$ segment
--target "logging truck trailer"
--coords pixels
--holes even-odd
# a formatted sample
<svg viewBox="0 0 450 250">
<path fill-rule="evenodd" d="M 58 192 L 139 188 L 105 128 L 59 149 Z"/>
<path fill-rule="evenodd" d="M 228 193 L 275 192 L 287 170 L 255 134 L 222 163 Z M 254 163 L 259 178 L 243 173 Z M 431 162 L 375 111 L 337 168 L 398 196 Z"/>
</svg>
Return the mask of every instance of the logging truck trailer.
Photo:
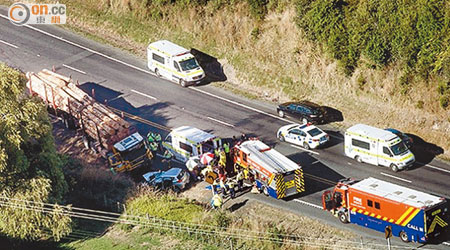
<svg viewBox="0 0 450 250">
<path fill-rule="evenodd" d="M 115 172 L 130 171 L 142 165 L 149 164 L 153 156 L 146 141 L 129 123 L 102 104 L 97 102 L 90 96 L 82 90 L 69 78 L 45 69 L 37 73 L 29 72 L 27 74 L 28 81 L 26 86 L 32 96 L 37 96 L 44 101 L 50 113 L 60 118 L 68 129 L 78 129 L 82 134 L 83 143 L 86 148 L 91 149 L 98 153 L 107 160 Z"/>
<path fill-rule="evenodd" d="M 424 243 L 439 236 L 448 230 L 448 225 L 450 218 L 450 214 L 448 210 L 448 201 L 444 198 L 418 191 L 405 187 L 370 177 L 359 181 L 351 179 L 341 180 L 332 191 L 325 191 L 322 197 L 323 209 L 330 211 L 344 223 L 353 223 L 382 232 L 390 231 L 392 235 L 397 236 L 404 242 L 413 241 Z"/>
</svg>

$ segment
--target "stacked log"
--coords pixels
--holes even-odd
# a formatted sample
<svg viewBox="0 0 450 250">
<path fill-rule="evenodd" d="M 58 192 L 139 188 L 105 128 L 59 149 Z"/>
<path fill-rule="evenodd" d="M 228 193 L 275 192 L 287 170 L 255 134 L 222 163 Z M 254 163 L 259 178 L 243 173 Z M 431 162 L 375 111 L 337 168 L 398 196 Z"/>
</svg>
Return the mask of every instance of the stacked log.
<svg viewBox="0 0 450 250">
<path fill-rule="evenodd" d="M 28 80 L 27 84 L 30 94 L 39 96 L 46 104 L 57 112 L 69 114 L 73 117 L 79 126 L 83 128 L 85 133 L 100 143 L 104 147 L 110 150 L 113 144 L 124 138 L 130 134 L 130 124 L 122 118 L 110 110 L 104 105 L 95 101 L 94 99 L 74 84 L 71 78 L 63 76 L 45 69 L 38 73 L 28 72 L 27 75 Z"/>
</svg>

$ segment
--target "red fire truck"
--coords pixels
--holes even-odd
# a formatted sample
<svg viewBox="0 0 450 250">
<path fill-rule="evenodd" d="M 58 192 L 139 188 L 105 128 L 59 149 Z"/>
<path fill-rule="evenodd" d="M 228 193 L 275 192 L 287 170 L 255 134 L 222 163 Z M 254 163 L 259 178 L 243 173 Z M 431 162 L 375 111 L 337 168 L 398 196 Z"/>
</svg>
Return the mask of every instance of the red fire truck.
<svg viewBox="0 0 450 250">
<path fill-rule="evenodd" d="M 384 232 L 386 228 L 391 229 L 394 236 L 399 236 L 403 242 L 413 241 L 420 242 L 425 242 L 440 235 L 443 231 L 448 229 L 448 225 L 450 216 L 447 200 L 446 199 L 408 188 L 370 177 L 360 181 L 349 179 L 341 181 L 335 186 L 334 190 L 324 192 L 322 197 L 323 209 L 330 211 L 344 223 L 352 223 L 367 227 L 379 231 Z"/>
</svg>

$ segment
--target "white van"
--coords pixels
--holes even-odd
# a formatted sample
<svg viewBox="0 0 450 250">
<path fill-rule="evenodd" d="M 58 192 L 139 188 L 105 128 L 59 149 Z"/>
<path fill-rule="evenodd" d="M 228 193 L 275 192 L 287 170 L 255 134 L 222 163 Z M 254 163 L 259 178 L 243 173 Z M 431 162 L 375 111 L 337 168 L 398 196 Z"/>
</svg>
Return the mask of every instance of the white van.
<svg viewBox="0 0 450 250">
<path fill-rule="evenodd" d="M 221 147 L 222 143 L 221 138 L 214 135 L 193 127 L 187 126 L 182 126 L 171 131 L 162 143 L 163 147 L 173 153 L 176 159 L 185 162 L 192 156 L 198 156 L 204 153 L 209 152 L 214 152 L 214 150 Z"/>
<path fill-rule="evenodd" d="M 362 162 L 389 167 L 395 172 L 406 168 L 414 164 L 415 158 L 413 154 L 398 136 L 388 131 L 362 124 L 358 124 L 349 128 L 345 133 L 344 140 L 345 150 L 345 154 L 349 157 L 353 158 L 359 162 Z"/>
<path fill-rule="evenodd" d="M 148 63 L 148 68 L 155 73 L 158 77 L 162 77 L 179 84 L 184 87 L 191 85 L 198 85 L 205 76 L 205 72 L 199 65 L 194 56 L 186 49 L 167 40 L 162 40 L 149 44 L 147 49 Z"/>
</svg>

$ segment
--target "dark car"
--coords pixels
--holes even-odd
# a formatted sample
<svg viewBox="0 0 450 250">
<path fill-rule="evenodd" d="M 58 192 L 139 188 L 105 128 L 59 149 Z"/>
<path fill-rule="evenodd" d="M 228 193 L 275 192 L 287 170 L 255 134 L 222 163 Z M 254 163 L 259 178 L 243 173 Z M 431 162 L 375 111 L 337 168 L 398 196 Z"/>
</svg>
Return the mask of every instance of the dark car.
<svg viewBox="0 0 450 250">
<path fill-rule="evenodd" d="M 385 130 L 390 132 L 398 136 L 405 144 L 408 148 L 412 148 L 411 147 L 413 143 L 413 139 L 402 132 L 396 129 L 390 128 L 386 128 Z"/>
<path fill-rule="evenodd" d="M 185 170 L 178 168 L 172 168 L 166 171 L 161 171 L 149 172 L 143 175 L 143 177 L 148 184 L 158 189 L 164 190 L 167 189 L 171 189 L 176 192 L 179 192 L 184 189 L 189 182 L 189 174 Z"/>
<path fill-rule="evenodd" d="M 277 111 L 279 116 L 282 117 L 288 116 L 300 120 L 304 123 L 310 122 L 313 123 L 323 123 L 325 120 L 325 115 L 326 111 L 323 107 L 317 104 L 307 101 L 301 101 L 297 102 L 289 102 L 278 105 Z"/>
</svg>

